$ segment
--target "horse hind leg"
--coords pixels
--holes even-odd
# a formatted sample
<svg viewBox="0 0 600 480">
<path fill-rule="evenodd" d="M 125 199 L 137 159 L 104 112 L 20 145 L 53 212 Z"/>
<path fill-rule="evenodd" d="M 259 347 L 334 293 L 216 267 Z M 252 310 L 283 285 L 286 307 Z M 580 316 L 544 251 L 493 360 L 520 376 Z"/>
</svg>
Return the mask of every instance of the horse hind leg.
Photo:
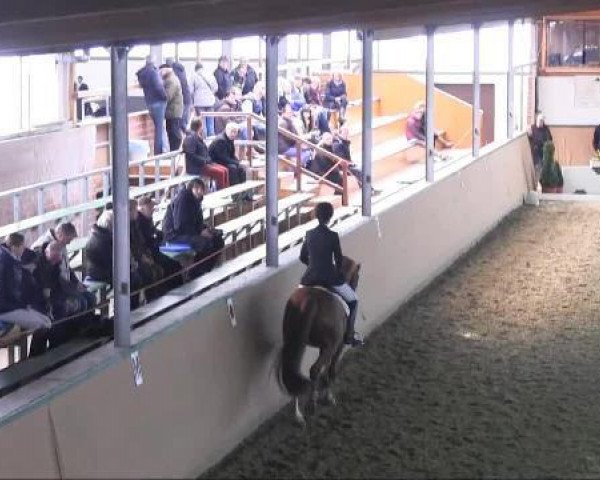
<svg viewBox="0 0 600 480">
<path fill-rule="evenodd" d="M 328 348 L 321 348 L 320 351 L 319 356 L 310 369 L 311 387 L 311 392 L 307 408 L 310 414 L 314 413 L 321 392 L 326 385 L 326 374 L 329 368 L 334 353 L 332 349 Z"/>
<path fill-rule="evenodd" d="M 335 379 L 337 370 L 337 366 L 344 348 L 342 343 L 335 352 L 332 358 L 328 368 L 327 373 L 324 377 L 324 387 L 323 392 L 321 398 L 321 402 L 325 405 L 334 406 L 337 404 L 336 399 L 331 389 L 331 387 Z"/>
</svg>

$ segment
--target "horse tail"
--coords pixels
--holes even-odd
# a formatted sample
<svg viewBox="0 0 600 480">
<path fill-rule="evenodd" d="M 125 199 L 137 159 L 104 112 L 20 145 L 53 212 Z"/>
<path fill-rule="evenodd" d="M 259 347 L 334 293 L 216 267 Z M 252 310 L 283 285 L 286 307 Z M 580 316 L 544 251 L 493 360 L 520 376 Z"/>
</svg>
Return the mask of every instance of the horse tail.
<svg viewBox="0 0 600 480">
<path fill-rule="evenodd" d="M 301 308 L 290 300 L 287 302 L 284 315 L 283 330 L 284 344 L 281 353 L 279 364 L 279 377 L 282 385 L 289 395 L 296 397 L 305 393 L 310 386 L 310 382 L 301 372 L 301 364 L 312 322 L 313 312 L 309 311 L 302 312 Z"/>
</svg>

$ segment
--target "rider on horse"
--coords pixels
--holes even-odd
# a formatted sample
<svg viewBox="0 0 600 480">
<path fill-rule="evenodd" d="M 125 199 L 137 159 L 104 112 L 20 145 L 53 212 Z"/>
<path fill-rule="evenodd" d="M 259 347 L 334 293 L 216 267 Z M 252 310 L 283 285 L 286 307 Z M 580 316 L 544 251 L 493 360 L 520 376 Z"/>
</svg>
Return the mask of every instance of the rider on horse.
<svg viewBox="0 0 600 480">
<path fill-rule="evenodd" d="M 350 285 L 346 283 L 341 273 L 342 259 L 343 258 L 338 234 L 327 226 L 332 217 L 334 212 L 332 204 L 328 202 L 321 202 L 316 207 L 316 215 L 320 225 L 312 230 L 308 231 L 301 250 L 300 259 L 308 267 L 300 282 L 305 286 L 323 286 L 340 295 L 348 304 L 350 312 L 347 318 L 347 327 L 344 342 L 349 345 L 354 346 L 362 345 L 363 341 L 355 335 L 354 327 L 358 305 L 358 299 L 355 292 Z"/>
</svg>

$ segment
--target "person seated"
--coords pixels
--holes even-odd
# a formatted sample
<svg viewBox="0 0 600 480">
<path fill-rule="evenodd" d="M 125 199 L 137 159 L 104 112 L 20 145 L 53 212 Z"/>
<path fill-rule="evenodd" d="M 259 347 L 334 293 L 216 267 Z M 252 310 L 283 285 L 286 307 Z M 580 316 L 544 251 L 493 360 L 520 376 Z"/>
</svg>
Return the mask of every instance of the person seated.
<svg viewBox="0 0 600 480">
<path fill-rule="evenodd" d="M 304 106 L 300 111 L 300 118 L 302 130 L 301 129 L 300 135 L 305 139 L 316 145 L 318 144 L 321 138 L 321 131 L 317 128 L 315 123 L 315 119 L 313 115 L 313 111 L 310 106 Z"/>
<path fill-rule="evenodd" d="M 113 283 L 113 230 L 114 214 L 112 210 L 105 210 L 98 218 L 96 222 L 91 229 L 88 241 L 85 248 L 85 271 L 86 279 L 99 282 L 103 282 L 112 285 Z M 144 283 L 137 264 L 132 258 L 130 264 L 130 291 L 134 292 L 140 289 Z M 139 295 L 131 295 L 131 309 L 139 307 Z"/>
<path fill-rule="evenodd" d="M 407 120 L 406 131 L 406 137 L 409 141 L 414 140 L 425 147 L 426 141 L 426 104 L 422 101 L 418 101 L 415 105 Z M 434 148 L 441 144 L 441 148 L 451 148 L 455 145 L 444 138 L 444 134 L 438 131 L 434 131 Z"/>
<path fill-rule="evenodd" d="M 225 98 L 215 103 L 215 112 L 226 113 L 230 113 L 232 116 L 222 117 L 215 117 L 214 125 L 215 135 L 219 135 L 224 132 L 225 128 L 228 123 L 235 123 L 239 127 L 245 123 L 245 118 L 235 114 L 242 111 L 241 106 L 242 98 L 241 91 L 238 87 L 233 86 Z"/>
<path fill-rule="evenodd" d="M 334 210 L 332 204 L 328 202 L 323 202 L 316 205 L 316 214 L 319 224 L 315 229 L 308 231 L 301 248 L 300 259 L 308 267 L 301 280 L 301 284 L 305 286 L 323 286 L 340 295 L 347 303 L 350 309 L 350 313 L 348 317 L 344 342 L 349 345 L 354 346 L 362 345 L 363 341 L 356 336 L 354 329 L 355 321 L 358 308 L 358 298 L 355 291 L 345 281 L 341 272 L 343 256 L 338 233 L 329 229 L 328 224 L 333 216 Z"/>
<path fill-rule="evenodd" d="M 240 87 L 242 95 L 245 95 L 253 91 L 255 85 L 258 81 L 258 75 L 252 66 L 248 64 L 247 58 L 240 58 L 238 66 L 233 70 L 232 77 L 233 83 Z"/>
<path fill-rule="evenodd" d="M 253 90 L 245 96 L 242 102 L 241 107 L 242 112 L 247 113 L 252 113 L 261 117 L 266 117 L 266 103 L 265 86 L 263 82 L 257 82 L 255 85 Z M 247 132 L 247 124 L 240 125 L 240 131 L 242 138 L 260 140 L 266 140 L 266 124 L 254 121 L 252 123 L 252 132 Z"/>
<path fill-rule="evenodd" d="M 348 103 L 346 85 L 340 73 L 338 72 L 334 72 L 331 79 L 326 86 L 323 105 L 331 110 L 338 111 L 339 113 L 339 124 L 342 125 L 345 121 L 346 110 Z"/>
<path fill-rule="evenodd" d="M 307 104 L 320 106 L 322 105 L 320 89 L 320 78 L 316 76 L 303 80 L 305 84 L 304 91 L 305 99 Z"/>
<path fill-rule="evenodd" d="M 194 118 L 191 122 L 190 131 L 187 135 L 183 143 L 183 151 L 185 155 L 185 166 L 187 175 L 204 176 L 209 177 L 215 181 L 218 189 L 222 189 L 229 186 L 229 171 L 225 166 L 212 162 L 208 149 L 203 139 L 203 127 L 201 118 Z"/>
<path fill-rule="evenodd" d="M 77 292 L 81 306 L 81 311 L 88 310 L 94 307 L 96 303 L 96 298 L 94 294 L 88 291 L 84 284 L 80 280 L 70 266 L 67 247 L 77 236 L 77 232 L 75 226 L 70 222 L 62 222 L 55 228 L 50 228 L 33 243 L 31 248 L 40 254 L 45 245 L 53 241 L 57 242 L 61 245 L 60 278 L 66 291 Z"/>
<path fill-rule="evenodd" d="M 208 151 L 212 162 L 223 166 L 227 168 L 229 173 L 229 181 L 230 185 L 234 185 L 246 182 L 246 171 L 244 167 L 240 162 L 236 155 L 234 141 L 237 137 L 239 132 L 239 128 L 237 124 L 231 122 L 226 125 L 225 131 L 214 140 L 209 147 Z"/>
<path fill-rule="evenodd" d="M 296 159 L 297 151 L 297 141 L 280 133 L 278 135 L 278 152 L 279 154 L 294 160 Z M 279 119 L 279 127 L 284 129 L 294 135 L 298 135 L 298 132 L 294 123 L 294 115 L 290 104 L 286 104 Z M 311 154 L 309 150 L 302 148 L 300 152 L 302 167 L 304 168 L 308 168 L 310 162 Z"/>
<path fill-rule="evenodd" d="M 200 179 L 192 179 L 185 188 L 181 190 L 168 206 L 163 221 L 163 233 L 165 242 L 188 244 L 196 253 L 195 262 L 204 261 L 189 273 L 194 277 L 209 271 L 215 266 L 220 256 L 219 252 L 225 245 L 220 231 L 207 227 L 204 223 L 202 211 L 202 202 L 205 191 L 205 183 Z"/>
<path fill-rule="evenodd" d="M 130 240 L 131 262 L 141 278 L 142 285 L 139 287 L 144 288 L 159 283 L 165 275 L 164 269 L 155 260 L 150 250 L 145 247 L 145 241 L 141 232 L 138 227 L 137 220 L 139 216 L 138 208 L 136 200 L 129 200 L 129 207 L 130 231 Z M 163 285 L 158 285 L 157 288 L 152 287 L 145 290 L 145 296 L 147 301 L 151 301 L 161 295 L 165 289 Z"/>
<path fill-rule="evenodd" d="M 19 233 L 12 233 L 6 237 L 5 243 L 0 245 L 0 336 L 16 327 L 29 331 L 51 327 L 51 320 L 48 316 L 40 312 L 41 308 L 39 292 L 35 291 L 35 285 L 24 269 L 21 260 L 22 256 L 26 249 L 24 236 Z"/>
<path fill-rule="evenodd" d="M 320 152 L 317 152 L 312 162 L 311 169 L 314 173 L 320 176 L 325 175 L 325 179 L 343 188 L 343 180 L 340 166 L 335 166 L 336 161 Z M 325 133 L 322 138 L 318 146 L 322 149 L 333 154 L 333 135 L 330 133 Z M 341 195 L 343 191 L 335 190 L 335 195 Z"/>
<path fill-rule="evenodd" d="M 76 336 L 94 320 L 94 313 L 89 310 L 95 303 L 95 298 L 90 306 L 90 298 L 76 288 L 76 284 L 64 281 L 61 270 L 61 265 L 63 257 L 63 244 L 55 240 L 42 244 L 38 251 L 36 264 L 33 275 L 43 295 L 46 313 L 53 323 L 51 328 L 38 331 L 33 334 L 29 354 L 30 358 L 37 356 L 68 341 Z"/>
<path fill-rule="evenodd" d="M 290 100 L 291 105 L 293 110 L 296 112 L 300 111 L 306 104 L 306 100 L 304 95 L 303 86 L 303 81 L 302 76 L 296 75 L 294 78 L 293 83 L 291 87 Z"/>
<path fill-rule="evenodd" d="M 135 219 L 136 229 L 139 232 L 141 247 L 162 269 L 167 279 L 164 284 L 164 288 L 160 289 L 158 295 L 179 286 L 183 283 L 182 277 L 178 274 L 182 268 L 178 262 L 160 252 L 160 246 L 163 242 L 163 235 L 161 231 L 156 228 L 153 219 L 153 214 L 156 204 L 155 200 L 150 196 L 144 196 L 139 198 L 137 202 L 138 214 Z"/>
<path fill-rule="evenodd" d="M 363 181 L 362 170 L 352 161 L 350 148 L 351 142 L 349 138 L 349 129 L 345 124 L 339 128 L 337 135 L 334 137 L 333 146 L 333 153 L 339 157 L 350 162 L 349 166 L 349 170 L 356 179 L 361 188 Z M 371 193 L 374 194 L 380 193 L 371 186 Z"/>
</svg>

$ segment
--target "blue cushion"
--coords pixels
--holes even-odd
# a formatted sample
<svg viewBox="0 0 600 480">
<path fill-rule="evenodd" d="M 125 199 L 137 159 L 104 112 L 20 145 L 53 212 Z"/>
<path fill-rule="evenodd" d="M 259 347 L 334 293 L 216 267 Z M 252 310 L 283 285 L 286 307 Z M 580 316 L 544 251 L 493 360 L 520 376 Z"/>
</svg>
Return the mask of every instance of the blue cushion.
<svg viewBox="0 0 600 480">
<path fill-rule="evenodd" d="M 169 242 L 164 245 L 160 246 L 160 251 L 163 253 L 177 253 L 186 252 L 192 249 L 192 248 L 189 244 L 183 243 L 169 243 Z"/>
</svg>

